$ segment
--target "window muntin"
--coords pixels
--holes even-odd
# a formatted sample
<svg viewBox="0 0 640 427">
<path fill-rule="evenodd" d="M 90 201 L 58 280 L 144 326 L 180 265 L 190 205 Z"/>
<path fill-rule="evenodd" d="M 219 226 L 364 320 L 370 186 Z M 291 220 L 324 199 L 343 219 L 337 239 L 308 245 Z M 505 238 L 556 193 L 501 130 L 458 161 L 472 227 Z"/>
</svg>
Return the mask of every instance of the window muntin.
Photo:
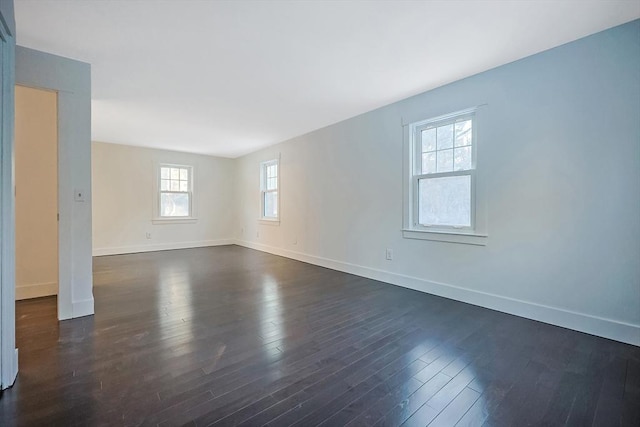
<svg viewBox="0 0 640 427">
<path fill-rule="evenodd" d="M 464 230 L 474 230 L 474 210 L 475 148 L 475 115 L 471 112 L 441 119 L 422 122 L 412 125 L 412 149 L 415 154 L 412 175 L 413 204 L 412 208 L 413 228 L 434 231 L 451 229 Z"/>
<path fill-rule="evenodd" d="M 279 215 L 278 185 L 279 183 L 279 164 L 278 160 L 272 160 L 261 164 L 261 219 L 272 220 L 279 220 Z"/>
<path fill-rule="evenodd" d="M 473 126 L 473 120 L 469 118 L 461 121 L 434 126 L 429 127 L 420 131 L 421 165 L 421 173 L 426 174 L 464 170 L 468 170 L 472 168 Z"/>
<path fill-rule="evenodd" d="M 159 212 L 161 218 L 183 218 L 192 216 L 192 169 L 190 166 L 170 165 L 161 165 L 159 176 L 160 185 L 159 198 Z"/>
</svg>

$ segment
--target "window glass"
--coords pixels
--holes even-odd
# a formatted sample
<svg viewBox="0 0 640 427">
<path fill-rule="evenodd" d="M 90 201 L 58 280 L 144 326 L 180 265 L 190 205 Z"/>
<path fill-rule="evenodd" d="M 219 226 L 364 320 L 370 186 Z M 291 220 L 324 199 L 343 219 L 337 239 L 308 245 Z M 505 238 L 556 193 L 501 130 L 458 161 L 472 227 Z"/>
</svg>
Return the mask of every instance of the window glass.
<svg viewBox="0 0 640 427">
<path fill-rule="evenodd" d="M 261 218 L 271 220 L 278 219 L 278 160 L 272 160 L 261 164 L 260 168 L 261 176 Z"/>
<path fill-rule="evenodd" d="M 160 193 L 159 208 L 161 217 L 187 217 L 191 215 L 190 168 L 186 167 L 160 166 Z"/>
<path fill-rule="evenodd" d="M 440 150 L 452 148 L 453 144 L 453 124 L 441 126 L 437 127 L 437 149 Z"/>
<path fill-rule="evenodd" d="M 160 202 L 161 206 L 161 216 L 166 217 L 172 217 L 189 216 L 189 197 L 188 193 L 162 193 Z"/>
<path fill-rule="evenodd" d="M 413 166 L 412 192 L 416 195 L 411 210 L 413 218 L 412 223 L 414 227 L 445 228 L 472 228 L 473 209 L 472 202 L 474 159 L 473 161 L 474 115 L 468 114 L 428 123 L 416 124 L 413 131 L 412 148 L 418 157 Z"/>
<path fill-rule="evenodd" d="M 278 197 L 277 192 L 268 192 L 264 194 L 264 216 L 270 218 L 276 218 L 278 213 L 277 210 L 278 201 L 277 198 Z"/>
<path fill-rule="evenodd" d="M 467 227 L 471 226 L 471 180 L 469 175 L 455 176 L 437 178 L 423 179 L 419 179 L 419 223 L 426 226 L 441 225 L 445 225 L 457 227 Z"/>
</svg>

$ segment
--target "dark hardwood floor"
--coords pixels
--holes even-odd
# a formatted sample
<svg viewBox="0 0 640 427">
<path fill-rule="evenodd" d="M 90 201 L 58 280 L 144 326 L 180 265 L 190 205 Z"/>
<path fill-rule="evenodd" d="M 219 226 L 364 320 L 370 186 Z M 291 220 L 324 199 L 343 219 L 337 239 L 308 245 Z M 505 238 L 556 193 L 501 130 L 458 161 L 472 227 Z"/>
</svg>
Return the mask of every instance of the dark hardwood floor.
<svg viewBox="0 0 640 427">
<path fill-rule="evenodd" d="M 17 337 L 20 354 L 20 372 L 14 387 L 4 392 L 0 401 L 0 425 L 56 425 L 65 426 L 114 425 L 375 426 L 411 426 L 640 425 L 640 348 L 235 246 L 229 246 L 94 258 L 96 315 L 57 323 L 55 297 L 17 302 Z"/>
</svg>

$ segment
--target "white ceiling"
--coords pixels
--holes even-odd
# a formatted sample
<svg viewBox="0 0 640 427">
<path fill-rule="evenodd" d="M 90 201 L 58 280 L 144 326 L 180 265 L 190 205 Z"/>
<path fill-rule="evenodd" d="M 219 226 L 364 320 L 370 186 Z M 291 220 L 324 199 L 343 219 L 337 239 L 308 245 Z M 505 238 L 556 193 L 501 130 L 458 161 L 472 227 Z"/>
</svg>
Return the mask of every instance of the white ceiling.
<svg viewBox="0 0 640 427">
<path fill-rule="evenodd" d="M 16 0 L 17 41 L 20 45 L 92 63 L 93 140 L 234 157 L 274 144 L 439 86 L 530 55 L 640 17 L 640 0 L 602 0 L 392 1 L 305 1 L 81 0 Z"/>
</svg>

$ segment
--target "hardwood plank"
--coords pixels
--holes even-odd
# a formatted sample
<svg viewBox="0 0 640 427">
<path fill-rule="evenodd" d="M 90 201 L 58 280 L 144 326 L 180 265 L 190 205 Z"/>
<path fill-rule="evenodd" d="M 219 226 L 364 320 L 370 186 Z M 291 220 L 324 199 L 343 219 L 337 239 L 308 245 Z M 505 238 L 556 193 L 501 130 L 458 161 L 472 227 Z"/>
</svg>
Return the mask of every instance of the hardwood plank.
<svg viewBox="0 0 640 427">
<path fill-rule="evenodd" d="M 411 395 L 421 387 L 423 383 L 413 377 L 406 382 L 393 389 L 388 393 L 377 400 L 370 402 L 368 408 L 360 413 L 357 417 L 352 420 L 346 425 L 351 427 L 362 426 L 371 426 L 381 419 L 395 407 L 400 402 L 404 401 L 407 397 Z"/>
<path fill-rule="evenodd" d="M 626 376 L 627 361 L 620 357 L 614 355 L 610 358 L 609 362 L 605 368 L 605 375 L 597 404 L 593 422 L 593 426 L 615 425 L 619 425 L 622 413 Z"/>
<path fill-rule="evenodd" d="M 368 368 L 372 365 L 376 366 L 385 365 L 390 358 L 395 357 L 402 352 L 402 346 L 423 336 L 423 331 L 416 330 L 396 341 L 374 350 L 369 354 L 329 377 L 303 391 L 298 395 L 293 396 L 288 401 L 284 401 L 281 409 L 275 413 L 269 413 L 269 419 L 266 425 L 290 425 L 303 418 L 330 402 L 336 396 L 348 391 L 351 387 L 345 379 L 351 375 Z M 254 421 L 249 420 L 249 425 Z"/>
<path fill-rule="evenodd" d="M 430 423 L 442 412 L 444 408 L 451 404 L 455 399 L 467 386 L 475 377 L 475 373 L 472 368 L 467 367 L 458 374 L 426 401 L 424 405 L 420 408 L 405 421 L 403 422 L 402 426 L 424 426 Z M 472 401 L 469 406 L 473 403 Z"/>
<path fill-rule="evenodd" d="M 484 398 L 480 396 L 462 417 L 462 418 L 455 423 L 455 427 L 473 427 L 482 426 L 489 415 Z"/>
<path fill-rule="evenodd" d="M 398 389 L 415 391 L 422 384 L 414 378 L 416 371 L 421 369 L 426 363 L 418 359 L 411 363 L 359 397 L 355 399 L 331 416 L 322 421 L 321 425 L 346 425 L 373 406 L 378 406 L 381 400 L 393 391 Z"/>
<path fill-rule="evenodd" d="M 628 359 L 623 400 L 623 407 L 621 415 L 621 425 L 628 426 L 636 426 L 640 425 L 640 360 Z"/>
<path fill-rule="evenodd" d="M 449 405 L 445 407 L 433 421 L 428 426 L 441 427 L 454 426 L 476 402 L 480 396 L 480 393 L 467 387 L 453 399 Z"/>
<path fill-rule="evenodd" d="M 402 424 L 448 383 L 452 379 L 444 374 L 438 373 L 415 392 L 398 404 L 382 418 L 373 425 L 378 426 L 397 426 Z"/>
<path fill-rule="evenodd" d="M 16 329 L 21 368 L 16 384 L 0 396 L 0 426 L 174 425 L 346 425 L 350 426 L 447 425 L 640 425 L 640 348 L 628 345 L 240 247 L 226 246 L 94 258 L 95 316 L 57 322 L 55 296 L 16 302 Z"/>
</svg>

